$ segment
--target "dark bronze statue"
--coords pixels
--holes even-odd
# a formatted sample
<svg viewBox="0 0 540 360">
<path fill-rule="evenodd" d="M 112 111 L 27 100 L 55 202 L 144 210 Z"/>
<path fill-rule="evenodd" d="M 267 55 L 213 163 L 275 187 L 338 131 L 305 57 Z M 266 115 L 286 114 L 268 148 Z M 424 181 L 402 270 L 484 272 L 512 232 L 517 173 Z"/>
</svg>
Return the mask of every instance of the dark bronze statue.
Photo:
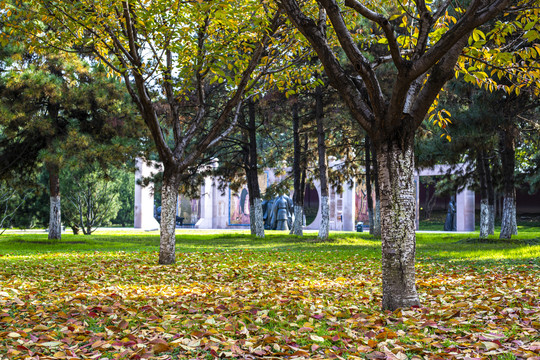
<svg viewBox="0 0 540 360">
<path fill-rule="evenodd" d="M 448 210 L 444 227 L 444 231 L 457 231 L 456 220 L 456 200 L 454 195 L 453 195 L 448 205 Z"/>
<path fill-rule="evenodd" d="M 286 195 L 281 195 L 271 200 L 265 200 L 262 205 L 263 207 L 263 217 L 266 230 L 288 230 L 292 227 L 293 215 L 293 206 L 292 199 Z"/>
</svg>

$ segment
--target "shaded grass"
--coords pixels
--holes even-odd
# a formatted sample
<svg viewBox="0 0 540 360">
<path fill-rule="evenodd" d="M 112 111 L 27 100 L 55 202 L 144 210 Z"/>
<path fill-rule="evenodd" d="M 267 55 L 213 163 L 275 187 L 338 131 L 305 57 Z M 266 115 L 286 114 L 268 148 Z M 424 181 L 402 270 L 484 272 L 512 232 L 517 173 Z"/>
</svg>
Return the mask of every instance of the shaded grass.
<svg viewBox="0 0 540 360">
<path fill-rule="evenodd" d="M 200 252 L 215 252 L 237 250 L 244 250 L 268 252 L 291 252 L 301 258 L 314 257 L 327 262 L 328 258 L 343 259 L 359 254 L 370 259 L 381 259 L 380 241 L 367 233 L 341 232 L 332 233 L 328 242 L 322 242 L 318 240 L 315 233 L 308 233 L 303 237 L 292 236 L 280 231 L 267 231 L 265 238 L 261 239 L 251 236 L 247 231 L 193 231 L 179 230 L 177 234 L 177 253 Z M 455 261 L 502 261 L 525 262 L 540 259 L 540 229 L 533 228 L 522 232 L 508 241 L 500 240 L 495 236 L 491 236 L 482 243 L 477 243 L 477 233 L 460 234 L 444 233 L 417 233 L 417 257 L 419 261 L 423 259 Z M 131 252 L 135 251 L 154 252 L 159 249 L 159 232 L 115 232 L 98 232 L 88 236 L 64 234 L 62 240 L 54 242 L 47 239 L 47 234 L 12 234 L 0 236 L 0 256 L 22 256 L 34 254 L 53 254 L 69 252 Z"/>
</svg>

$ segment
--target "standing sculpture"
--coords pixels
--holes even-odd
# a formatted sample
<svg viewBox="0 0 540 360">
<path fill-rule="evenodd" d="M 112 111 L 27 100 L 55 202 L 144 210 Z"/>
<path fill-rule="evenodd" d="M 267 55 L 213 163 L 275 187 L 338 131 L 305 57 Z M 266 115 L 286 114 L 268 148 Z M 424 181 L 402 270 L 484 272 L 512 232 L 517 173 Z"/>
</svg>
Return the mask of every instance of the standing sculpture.
<svg viewBox="0 0 540 360">
<path fill-rule="evenodd" d="M 289 230 L 292 226 L 293 216 L 293 203 L 291 198 L 286 195 L 281 195 L 271 200 L 265 200 L 262 205 L 263 207 L 263 217 L 266 230 Z"/>
<path fill-rule="evenodd" d="M 451 199 L 448 205 L 448 210 L 444 227 L 444 231 L 457 231 L 456 220 L 456 200 L 454 195 L 452 195 Z"/>
</svg>

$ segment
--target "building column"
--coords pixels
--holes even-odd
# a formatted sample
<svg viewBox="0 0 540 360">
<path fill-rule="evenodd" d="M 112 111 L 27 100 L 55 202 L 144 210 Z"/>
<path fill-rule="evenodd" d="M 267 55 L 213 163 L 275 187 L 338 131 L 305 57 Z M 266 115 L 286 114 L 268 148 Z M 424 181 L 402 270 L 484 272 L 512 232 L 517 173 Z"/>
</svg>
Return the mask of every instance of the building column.
<svg viewBox="0 0 540 360">
<path fill-rule="evenodd" d="M 143 188 L 139 183 L 142 179 L 153 175 L 152 167 L 148 166 L 146 162 L 137 157 L 136 162 L 135 182 L 134 211 L 134 227 L 139 229 L 148 230 L 156 230 L 160 228 L 160 225 L 154 217 L 154 188 L 153 183 Z"/>
<path fill-rule="evenodd" d="M 356 201 L 355 192 L 356 191 L 355 187 L 356 185 L 354 181 L 344 186 L 343 201 L 343 214 L 342 212 L 343 220 L 343 231 L 355 231 L 355 215 L 356 211 L 355 206 L 356 206 L 355 201 Z"/>
<path fill-rule="evenodd" d="M 456 209 L 457 231 L 463 231 L 467 232 L 475 230 L 475 193 L 467 187 L 457 194 L 456 203 Z"/>
</svg>

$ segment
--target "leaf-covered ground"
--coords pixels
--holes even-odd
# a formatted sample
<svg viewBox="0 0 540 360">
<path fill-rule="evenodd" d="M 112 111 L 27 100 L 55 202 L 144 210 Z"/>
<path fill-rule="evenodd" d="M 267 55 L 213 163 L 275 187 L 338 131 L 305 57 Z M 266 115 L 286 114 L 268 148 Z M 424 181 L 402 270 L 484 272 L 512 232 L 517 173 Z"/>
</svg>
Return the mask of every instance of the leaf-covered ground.
<svg viewBox="0 0 540 360">
<path fill-rule="evenodd" d="M 337 238 L 331 243 L 320 244 L 313 241 L 270 236 L 262 242 L 239 234 L 212 241 L 180 240 L 176 265 L 158 266 L 156 251 L 116 252 L 54 252 L 54 244 L 43 245 L 49 252 L 36 251 L 22 255 L 9 251 L 0 256 L 0 359 L 211 359 L 216 358 L 333 359 L 540 359 L 540 245 L 456 244 L 454 239 L 419 236 L 417 271 L 417 284 L 423 307 L 389 313 L 381 311 L 380 242 L 358 237 Z M 0 244 L 0 248 L 10 248 L 12 241 L 27 242 L 28 238 L 18 237 Z M 99 238 L 77 237 L 72 239 L 102 242 Z M 482 250 L 491 257 L 482 260 Z"/>
</svg>

